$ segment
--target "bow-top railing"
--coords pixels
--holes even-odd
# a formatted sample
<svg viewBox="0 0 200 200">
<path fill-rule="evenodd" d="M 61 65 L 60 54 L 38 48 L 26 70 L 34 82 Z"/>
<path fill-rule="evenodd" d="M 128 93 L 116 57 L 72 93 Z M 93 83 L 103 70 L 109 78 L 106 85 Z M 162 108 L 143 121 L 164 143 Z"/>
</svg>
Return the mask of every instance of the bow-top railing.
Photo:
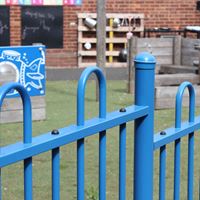
<svg viewBox="0 0 200 200">
<path fill-rule="evenodd" d="M 14 89 L 18 91 L 22 99 L 24 115 L 24 126 L 23 130 L 24 134 L 23 140 L 16 143 L 0 147 L 0 170 L 20 161 L 24 161 L 24 200 L 33 200 L 32 157 L 50 150 L 52 155 L 51 160 L 52 165 L 51 170 L 51 186 L 52 200 L 60 200 L 60 147 L 73 142 L 77 142 L 77 200 L 85 200 L 85 154 L 84 150 L 86 143 L 84 142 L 87 137 L 97 134 L 99 135 L 99 187 L 98 192 L 99 196 L 99 200 L 106 200 L 106 193 L 107 189 L 106 184 L 106 171 L 107 167 L 106 154 L 107 149 L 106 140 L 107 134 L 106 130 L 115 127 L 119 127 L 119 188 L 118 195 L 120 200 L 126 200 L 126 127 L 128 122 L 135 121 L 134 138 L 134 178 L 134 187 L 133 200 L 153 200 L 153 188 L 154 184 L 153 179 L 154 153 L 158 148 L 160 152 L 159 196 L 160 200 L 166 199 L 166 148 L 168 144 L 173 142 L 175 146 L 174 159 L 174 200 L 180 200 L 180 189 L 181 179 L 180 174 L 181 138 L 188 135 L 188 186 L 187 199 L 191 200 L 194 199 L 193 191 L 194 187 L 194 132 L 200 129 L 200 117 L 194 117 L 195 111 L 195 94 L 193 86 L 189 82 L 185 82 L 179 87 L 176 99 L 176 113 L 175 126 L 154 135 L 154 96 L 155 66 L 156 62 L 154 57 L 147 53 L 141 53 L 135 57 L 135 104 L 110 113 L 106 112 L 106 81 L 102 71 L 97 67 L 87 67 L 82 74 L 78 83 L 77 96 L 77 124 L 68 126 L 63 128 L 57 128 L 47 133 L 32 138 L 31 102 L 26 90 L 19 83 L 12 83 L 5 85 L 0 88 L 0 108 L 4 99 L 9 91 Z M 87 81 L 90 77 L 94 73 L 97 77 L 99 85 L 99 116 L 85 121 L 85 90 Z M 182 106 L 182 99 L 185 88 L 188 88 L 190 101 L 189 106 L 189 120 L 185 122 L 181 122 Z M 2 200 L 2 185 L 0 181 L 0 200 Z"/>
</svg>

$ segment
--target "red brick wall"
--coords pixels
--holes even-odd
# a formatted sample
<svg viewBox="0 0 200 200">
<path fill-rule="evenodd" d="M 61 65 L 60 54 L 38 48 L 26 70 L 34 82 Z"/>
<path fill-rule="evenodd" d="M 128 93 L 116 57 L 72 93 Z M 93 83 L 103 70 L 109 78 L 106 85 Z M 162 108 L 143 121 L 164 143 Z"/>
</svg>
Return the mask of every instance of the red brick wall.
<svg viewBox="0 0 200 200">
<path fill-rule="evenodd" d="M 163 1 L 157 0 L 128 0 L 124 1 L 120 0 L 107 0 L 106 12 L 110 13 L 114 12 L 119 13 L 145 13 L 145 27 L 151 28 L 152 27 L 161 27 L 182 28 L 188 25 L 200 25 L 200 11 L 196 10 L 196 0 L 167 0 Z M 77 67 L 77 13 L 82 12 L 96 12 L 96 0 L 83 0 L 82 6 L 64 6 L 64 48 L 62 49 L 47 49 L 47 66 L 58 67 Z M 10 15 L 11 45 L 21 45 L 21 36 L 20 7 L 16 6 L 12 6 L 10 10 Z"/>
<path fill-rule="evenodd" d="M 14 45 L 20 45 L 21 43 L 21 18 L 20 20 L 21 12 L 20 7 L 18 7 L 14 6 L 16 7 L 11 7 L 10 12 L 10 45 L 16 46 Z"/>
</svg>

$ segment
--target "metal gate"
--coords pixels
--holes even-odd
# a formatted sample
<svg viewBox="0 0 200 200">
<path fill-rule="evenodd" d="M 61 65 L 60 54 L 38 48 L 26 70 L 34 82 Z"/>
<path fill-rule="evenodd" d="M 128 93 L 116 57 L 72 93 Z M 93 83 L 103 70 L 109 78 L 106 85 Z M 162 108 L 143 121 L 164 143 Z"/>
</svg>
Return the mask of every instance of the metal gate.
<svg viewBox="0 0 200 200">
<path fill-rule="evenodd" d="M 166 169 L 166 145 L 173 142 L 175 143 L 174 189 L 174 200 L 180 199 L 180 151 L 181 137 L 188 135 L 188 195 L 187 199 L 193 200 L 194 154 L 194 131 L 200 129 L 200 119 L 194 117 L 195 111 L 195 95 L 193 86 L 188 82 L 184 82 L 179 88 L 176 99 L 176 120 L 175 127 L 170 128 L 158 134 L 154 134 L 154 73 L 156 61 L 154 57 L 147 53 L 141 53 L 135 57 L 135 104 L 125 108 L 109 113 L 106 110 L 106 81 L 101 70 L 97 67 L 87 67 L 82 74 L 78 83 L 77 98 L 77 124 L 51 131 L 36 137 L 32 137 L 31 103 L 30 98 L 23 86 L 17 83 L 12 83 L 5 85 L 0 88 L 0 107 L 6 95 L 11 89 L 17 90 L 22 98 L 24 115 L 23 136 L 23 141 L 0 148 L 0 169 L 20 161 L 24 161 L 24 200 L 33 200 L 32 187 L 32 157 L 47 151 L 52 151 L 52 200 L 60 200 L 60 147 L 73 142 L 77 142 L 77 200 L 84 200 L 84 179 L 85 175 L 84 164 L 85 160 L 84 156 L 85 138 L 95 134 L 99 134 L 99 200 L 106 200 L 106 130 L 113 127 L 119 126 L 120 143 L 119 152 L 119 200 L 126 200 L 126 123 L 130 121 L 135 121 L 134 140 L 134 187 L 133 200 L 149 200 L 153 199 L 153 154 L 155 150 L 160 149 L 160 154 L 159 199 L 164 200 L 166 196 L 165 191 Z M 84 120 L 84 100 L 86 83 L 92 72 L 97 76 L 99 83 L 99 117 L 88 120 Z M 188 88 L 190 100 L 189 122 L 181 122 L 181 109 L 182 99 L 185 88 Z"/>
</svg>

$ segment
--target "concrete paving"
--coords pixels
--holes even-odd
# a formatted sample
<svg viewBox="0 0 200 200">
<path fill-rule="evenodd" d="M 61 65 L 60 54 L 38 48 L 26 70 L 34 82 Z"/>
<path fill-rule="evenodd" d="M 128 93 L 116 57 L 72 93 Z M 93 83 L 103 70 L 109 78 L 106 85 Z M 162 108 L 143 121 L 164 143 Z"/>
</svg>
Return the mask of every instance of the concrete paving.
<svg viewBox="0 0 200 200">
<path fill-rule="evenodd" d="M 48 67 L 46 68 L 47 80 L 55 81 L 58 80 L 78 80 L 80 76 L 80 75 L 83 70 L 82 68 L 48 68 Z M 127 68 L 106 68 L 106 79 L 109 80 L 127 80 L 128 74 Z"/>
</svg>

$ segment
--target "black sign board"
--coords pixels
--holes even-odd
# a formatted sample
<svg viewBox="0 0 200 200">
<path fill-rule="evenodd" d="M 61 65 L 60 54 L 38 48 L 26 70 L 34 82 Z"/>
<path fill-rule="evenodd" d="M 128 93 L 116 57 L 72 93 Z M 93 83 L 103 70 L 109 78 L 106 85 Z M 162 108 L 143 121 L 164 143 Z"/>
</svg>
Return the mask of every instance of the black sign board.
<svg viewBox="0 0 200 200">
<path fill-rule="evenodd" d="M 0 46 L 9 46 L 10 44 L 10 16 L 9 7 L 7 6 L 0 6 Z"/>
<path fill-rule="evenodd" d="M 196 9 L 199 10 L 200 10 L 200 1 L 198 0 L 196 3 Z"/>
<path fill-rule="evenodd" d="M 23 6 L 21 11 L 22 15 L 22 30 L 21 34 L 22 41 L 22 45 L 31 45 L 35 43 L 40 43 L 44 44 L 48 48 L 62 48 L 63 46 L 63 7 L 61 6 Z"/>
</svg>

